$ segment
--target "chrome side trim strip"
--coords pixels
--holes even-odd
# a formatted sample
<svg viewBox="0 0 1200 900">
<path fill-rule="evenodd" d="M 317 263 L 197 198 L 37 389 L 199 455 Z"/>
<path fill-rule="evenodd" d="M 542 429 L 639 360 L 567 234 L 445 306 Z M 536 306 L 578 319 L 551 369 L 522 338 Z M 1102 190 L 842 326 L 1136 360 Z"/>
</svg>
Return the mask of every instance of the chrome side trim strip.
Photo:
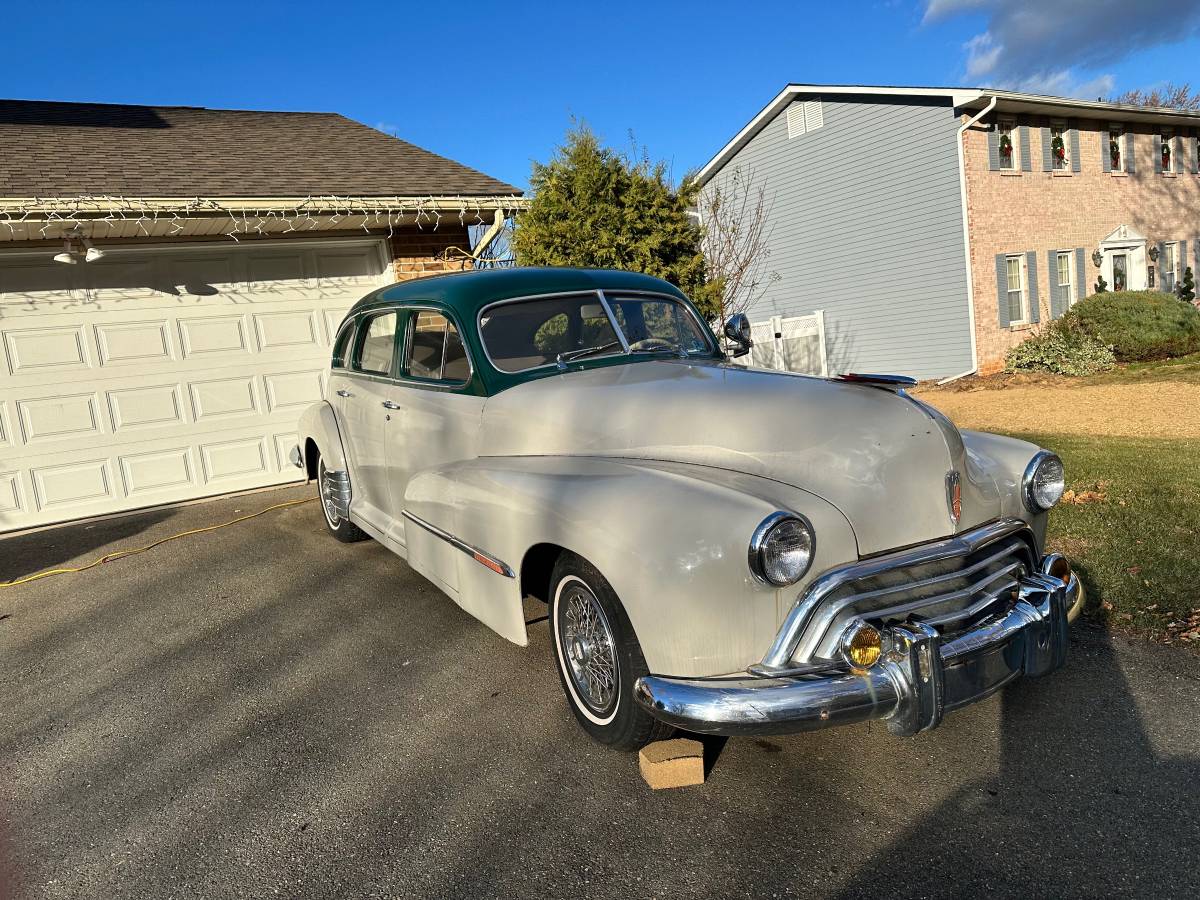
<svg viewBox="0 0 1200 900">
<path fill-rule="evenodd" d="M 477 562 L 489 569 L 508 578 L 515 578 L 515 573 L 506 563 L 428 522 L 405 509 L 401 511 L 403 517 L 471 557 Z"/>
<path fill-rule="evenodd" d="M 768 671 L 783 671 L 792 667 L 792 659 L 811 620 L 824 598 L 847 583 L 896 568 L 916 565 L 967 555 L 983 545 L 1026 529 L 1026 523 L 1020 519 L 1006 518 L 986 524 L 974 530 L 929 544 L 865 560 L 832 570 L 819 577 L 797 598 L 758 669 Z"/>
</svg>

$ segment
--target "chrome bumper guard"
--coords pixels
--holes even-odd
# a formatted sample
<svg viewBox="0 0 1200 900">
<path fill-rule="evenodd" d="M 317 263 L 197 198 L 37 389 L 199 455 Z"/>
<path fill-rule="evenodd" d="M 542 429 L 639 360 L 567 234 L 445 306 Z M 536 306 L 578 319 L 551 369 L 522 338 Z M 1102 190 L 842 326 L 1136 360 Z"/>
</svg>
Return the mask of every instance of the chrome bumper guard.
<svg viewBox="0 0 1200 900">
<path fill-rule="evenodd" d="M 1065 659 L 1068 636 L 1068 612 L 1080 587 L 1074 575 L 1069 584 L 1048 575 L 1034 574 L 1020 580 L 1014 605 L 1007 613 L 970 631 L 945 639 L 932 627 L 916 622 L 884 630 L 884 654 L 878 663 L 862 675 L 847 672 L 789 677 L 668 678 L 651 675 L 638 679 L 634 693 L 636 701 L 659 720 L 691 732 L 725 735 L 794 733 L 882 718 L 891 733 L 906 737 L 938 726 L 945 712 L 979 701 L 1020 676 L 1043 676 L 1061 667 Z"/>
</svg>

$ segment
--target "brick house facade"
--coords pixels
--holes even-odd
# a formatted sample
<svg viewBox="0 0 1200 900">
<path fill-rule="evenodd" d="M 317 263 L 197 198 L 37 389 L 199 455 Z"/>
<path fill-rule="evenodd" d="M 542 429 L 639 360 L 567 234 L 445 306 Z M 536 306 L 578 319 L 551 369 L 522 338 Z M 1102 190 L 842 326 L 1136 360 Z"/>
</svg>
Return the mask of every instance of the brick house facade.
<svg viewBox="0 0 1200 900">
<path fill-rule="evenodd" d="M 963 134 L 977 352 L 980 371 L 985 374 L 1002 369 L 1006 351 L 1082 297 L 1094 294 L 1097 277 L 1103 273 L 1110 291 L 1114 280 L 1108 268 L 1097 267 L 1091 258 L 1105 238 L 1124 226 L 1134 246 L 1144 239 L 1149 248 L 1176 244 L 1181 277 L 1185 266 L 1197 270 L 1197 253 L 1200 249 L 1200 183 L 1195 132 L 1175 126 L 1172 172 L 1155 171 L 1161 132 L 1155 124 L 1122 123 L 1122 112 L 1100 103 L 1106 108 L 1103 120 L 1088 120 L 1077 116 L 1062 120 L 1068 131 L 1063 142 L 1067 158 L 1062 168 L 1047 167 L 1050 117 L 1014 115 L 1010 121 L 1016 126 L 1012 169 L 996 166 L 995 134 L 1000 114 L 992 114 Z M 1025 280 L 1027 314 L 1018 322 L 1004 324 L 1000 310 L 1002 285 L 997 259 L 1020 256 Z M 1146 270 L 1127 273 L 1131 288 L 1141 287 L 1154 268 L 1154 287 L 1163 289 L 1167 253 L 1160 250 L 1158 259 L 1136 260 Z M 1105 162 L 1110 148 L 1109 127 L 1123 124 L 1125 133 L 1119 152 L 1134 159 L 1133 171 L 1114 171 Z M 1051 255 L 1068 254 L 1071 270 L 1053 285 Z M 1069 281 L 1071 296 L 1064 305 L 1058 281 Z M 1027 144 L 1027 169 L 1021 158 L 1023 142 Z"/>
<path fill-rule="evenodd" d="M 747 312 L 753 322 L 821 314 L 830 372 L 893 372 L 931 381 L 1002 369 L 1007 351 L 1094 290 L 1098 274 L 1113 288 L 1169 287 L 1187 266 L 1200 271 L 1200 176 L 1197 172 L 1200 112 L 1145 108 L 988 89 L 788 84 L 698 172 L 702 189 L 762 190 L 771 199 L 764 231 L 771 277 Z M 1115 172 L 1109 152 L 1110 128 L 1116 128 L 1119 157 Z M 1171 149 L 1169 171 L 1163 171 L 1160 152 L 1164 136 Z"/>
</svg>

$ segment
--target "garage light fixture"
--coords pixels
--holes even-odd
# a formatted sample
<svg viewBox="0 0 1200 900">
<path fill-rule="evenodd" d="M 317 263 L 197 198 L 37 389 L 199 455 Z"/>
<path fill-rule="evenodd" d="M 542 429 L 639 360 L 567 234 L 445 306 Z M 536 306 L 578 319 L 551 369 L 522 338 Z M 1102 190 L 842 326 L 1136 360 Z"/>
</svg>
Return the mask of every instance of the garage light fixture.
<svg viewBox="0 0 1200 900">
<path fill-rule="evenodd" d="M 64 241 L 64 250 L 53 257 L 54 261 L 65 264 L 77 264 L 81 253 L 85 262 L 94 262 L 105 257 L 105 252 L 94 245 L 89 239 L 77 235 L 68 237 Z M 75 240 L 79 241 L 82 247 L 78 249 L 75 244 Z"/>
<path fill-rule="evenodd" d="M 77 260 L 73 248 L 72 242 L 69 239 L 64 242 L 64 250 L 57 254 L 52 258 L 56 262 L 67 264 L 76 264 Z"/>
</svg>

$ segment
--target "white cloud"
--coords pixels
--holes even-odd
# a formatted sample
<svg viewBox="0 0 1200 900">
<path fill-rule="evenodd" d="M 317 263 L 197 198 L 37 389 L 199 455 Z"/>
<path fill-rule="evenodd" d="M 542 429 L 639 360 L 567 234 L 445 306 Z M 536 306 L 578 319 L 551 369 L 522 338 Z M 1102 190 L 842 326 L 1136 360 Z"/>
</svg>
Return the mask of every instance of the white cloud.
<svg viewBox="0 0 1200 900">
<path fill-rule="evenodd" d="M 991 86 L 1090 97 L 1106 95 L 1114 88 L 1111 74 L 1087 77 L 1080 73 L 1095 73 L 1138 51 L 1184 40 L 1200 32 L 1200 4 L 1173 0 L 1143 0 L 1133 5 L 1124 0 L 926 0 L 924 22 L 933 23 L 970 13 L 986 15 L 987 28 L 964 44 L 966 77 L 987 82 Z"/>
</svg>

